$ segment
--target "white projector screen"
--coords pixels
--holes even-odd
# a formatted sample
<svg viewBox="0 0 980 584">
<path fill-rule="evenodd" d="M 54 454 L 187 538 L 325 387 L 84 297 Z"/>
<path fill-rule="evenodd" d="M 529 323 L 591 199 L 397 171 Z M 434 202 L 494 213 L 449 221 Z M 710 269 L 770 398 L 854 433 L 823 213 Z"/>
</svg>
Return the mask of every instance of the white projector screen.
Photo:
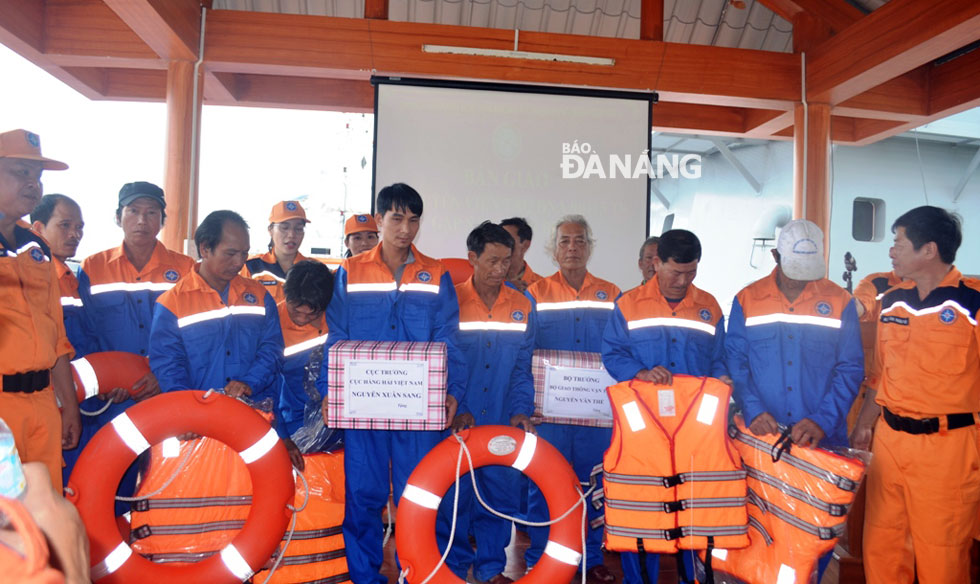
<svg viewBox="0 0 980 584">
<path fill-rule="evenodd" d="M 636 259 L 640 245 L 648 234 L 649 200 L 647 174 L 636 176 L 611 168 L 610 155 L 632 160 L 631 170 L 649 148 L 651 95 L 591 92 L 587 95 L 537 93 L 525 91 L 439 86 L 406 80 L 379 80 L 377 84 L 375 173 L 374 194 L 391 183 L 404 182 L 418 190 L 424 201 L 422 224 L 416 243 L 421 252 L 437 258 L 466 257 L 465 236 L 484 219 L 498 222 L 513 215 L 526 218 L 535 234 L 526 259 L 534 271 L 547 277 L 558 269 L 544 249 L 554 223 L 565 214 L 582 214 L 590 223 L 596 243 L 588 269 L 596 276 L 613 282 L 626 291 L 641 282 Z M 602 168 L 583 172 L 587 167 L 570 160 L 563 171 L 563 150 L 585 150 L 596 153 Z M 590 155 L 582 153 L 581 160 L 588 164 Z M 589 174 L 574 179 L 562 175 Z"/>
</svg>

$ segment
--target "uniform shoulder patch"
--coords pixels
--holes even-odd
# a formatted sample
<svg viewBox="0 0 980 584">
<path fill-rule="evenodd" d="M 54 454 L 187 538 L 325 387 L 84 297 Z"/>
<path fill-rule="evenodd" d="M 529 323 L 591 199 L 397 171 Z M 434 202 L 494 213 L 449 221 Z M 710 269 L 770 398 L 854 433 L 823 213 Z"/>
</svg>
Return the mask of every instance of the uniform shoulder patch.
<svg viewBox="0 0 980 584">
<path fill-rule="evenodd" d="M 699 312 L 699 316 L 703 321 L 708 322 L 712 319 L 712 314 L 710 310 L 706 308 L 702 308 Z"/>
<path fill-rule="evenodd" d="M 950 307 L 947 307 L 939 312 L 939 317 L 940 321 L 944 324 L 949 325 L 953 324 L 957 320 L 957 315 L 956 310 Z"/>
<path fill-rule="evenodd" d="M 257 300 L 256 296 L 250 292 L 246 292 L 243 296 L 243 299 L 247 302 L 251 304 L 256 304 Z"/>
<path fill-rule="evenodd" d="M 603 290 L 599 290 L 595 293 L 595 297 L 599 300 L 603 300 L 603 301 L 608 299 L 608 293 Z"/>
<path fill-rule="evenodd" d="M 427 282 L 431 281 L 432 277 L 431 273 L 424 270 L 417 273 L 417 279 L 422 282 Z"/>
<path fill-rule="evenodd" d="M 30 256 L 35 262 L 40 263 L 44 261 L 45 257 L 44 253 L 41 249 L 37 247 L 33 247 L 29 253 Z"/>
<path fill-rule="evenodd" d="M 172 282 L 176 282 L 179 278 L 179 274 L 176 270 L 170 269 L 165 272 L 164 277 L 167 281 Z"/>
</svg>

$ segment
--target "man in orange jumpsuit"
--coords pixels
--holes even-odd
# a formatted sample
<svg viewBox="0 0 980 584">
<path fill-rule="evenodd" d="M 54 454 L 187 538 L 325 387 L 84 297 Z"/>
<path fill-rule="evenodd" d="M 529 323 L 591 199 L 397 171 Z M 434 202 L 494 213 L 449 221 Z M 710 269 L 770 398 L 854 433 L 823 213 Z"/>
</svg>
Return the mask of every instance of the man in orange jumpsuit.
<svg viewBox="0 0 980 584">
<path fill-rule="evenodd" d="M 867 501 L 864 534 L 864 565 L 868 584 L 911 584 L 917 575 L 920 584 L 965 582 L 969 580 L 970 552 L 980 499 L 980 453 L 978 449 L 977 411 L 980 407 L 980 328 L 977 321 L 980 310 L 980 280 L 965 277 L 952 265 L 962 240 L 959 218 L 940 208 L 923 205 L 904 214 L 893 223 L 894 243 L 890 252 L 895 274 L 904 280 L 881 297 L 877 338 L 877 356 L 880 374 L 876 391 L 869 390 L 854 433 L 855 447 L 867 447 L 874 421 L 873 462 L 868 470 Z"/>
<path fill-rule="evenodd" d="M 63 323 L 57 272 L 49 247 L 21 218 L 31 212 L 43 196 L 40 178 L 43 170 L 64 170 L 68 165 L 41 156 L 40 138 L 24 129 L 0 133 L 0 332 L 0 414 L 13 432 L 16 446 L 23 462 L 41 462 L 46 465 L 53 485 L 59 494 L 62 489 L 62 469 L 61 447 L 72 448 L 77 443 L 80 427 L 78 404 L 75 397 L 69 363 L 73 350 L 68 341 Z M 63 411 L 59 413 L 55 393 L 63 404 Z"/>
</svg>

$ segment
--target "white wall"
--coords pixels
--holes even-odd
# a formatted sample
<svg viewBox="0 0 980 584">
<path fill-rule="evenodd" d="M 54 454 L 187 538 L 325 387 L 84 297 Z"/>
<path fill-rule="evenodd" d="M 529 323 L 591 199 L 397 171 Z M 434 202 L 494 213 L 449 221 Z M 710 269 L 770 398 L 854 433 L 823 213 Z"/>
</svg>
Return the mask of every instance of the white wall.
<svg viewBox="0 0 980 584">
<path fill-rule="evenodd" d="M 734 149 L 735 155 L 764 187 L 758 195 L 737 171 L 716 152 L 702 159 L 702 179 L 667 179 L 654 182 L 671 203 L 668 210 L 654 196 L 651 211 L 651 230 L 654 235 L 660 234 L 664 216 L 675 213 L 673 227 L 692 230 L 702 240 L 703 254 L 696 285 L 714 294 L 727 313 L 735 293 L 747 284 L 768 274 L 774 266 L 770 253 L 755 253 L 756 268 L 749 266 L 753 228 L 760 215 L 773 206 L 787 205 L 792 209 L 792 142 L 772 142 Z M 890 226 L 899 215 L 912 208 L 926 203 L 914 141 L 895 138 L 865 147 L 835 147 L 833 155 L 833 185 L 834 203 L 832 208 L 829 269 L 828 276 L 842 286 L 843 255 L 848 250 L 856 257 L 858 265 L 854 283 L 869 273 L 890 270 L 888 251 L 891 244 Z M 980 171 L 975 172 L 956 204 L 952 202 L 952 192 L 962 177 L 976 150 L 975 146 L 956 146 L 921 140 L 919 146 L 930 204 L 957 211 L 963 219 L 964 240 L 955 264 L 965 273 L 980 274 Z M 880 242 L 856 242 L 851 235 L 852 207 L 854 197 L 871 197 L 886 200 L 885 237 Z"/>
</svg>

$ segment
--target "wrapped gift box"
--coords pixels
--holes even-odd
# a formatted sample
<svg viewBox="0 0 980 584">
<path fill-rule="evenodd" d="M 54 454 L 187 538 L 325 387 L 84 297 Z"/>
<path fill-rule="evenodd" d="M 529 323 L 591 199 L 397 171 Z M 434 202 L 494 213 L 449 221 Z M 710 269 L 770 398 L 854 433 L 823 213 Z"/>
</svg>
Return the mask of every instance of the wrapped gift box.
<svg viewBox="0 0 980 584">
<path fill-rule="evenodd" d="M 605 388 L 616 383 L 603 368 L 601 355 L 597 353 L 557 350 L 535 350 L 533 354 L 532 369 L 535 391 L 535 415 L 540 417 L 544 422 L 597 427 L 612 427 L 612 416 Z"/>
<path fill-rule="evenodd" d="M 338 428 L 397 430 L 443 430 L 446 426 L 445 404 L 447 381 L 447 359 L 445 342 L 342 341 L 330 347 L 328 358 L 328 397 L 323 401 L 324 415 L 328 426 Z"/>
</svg>

